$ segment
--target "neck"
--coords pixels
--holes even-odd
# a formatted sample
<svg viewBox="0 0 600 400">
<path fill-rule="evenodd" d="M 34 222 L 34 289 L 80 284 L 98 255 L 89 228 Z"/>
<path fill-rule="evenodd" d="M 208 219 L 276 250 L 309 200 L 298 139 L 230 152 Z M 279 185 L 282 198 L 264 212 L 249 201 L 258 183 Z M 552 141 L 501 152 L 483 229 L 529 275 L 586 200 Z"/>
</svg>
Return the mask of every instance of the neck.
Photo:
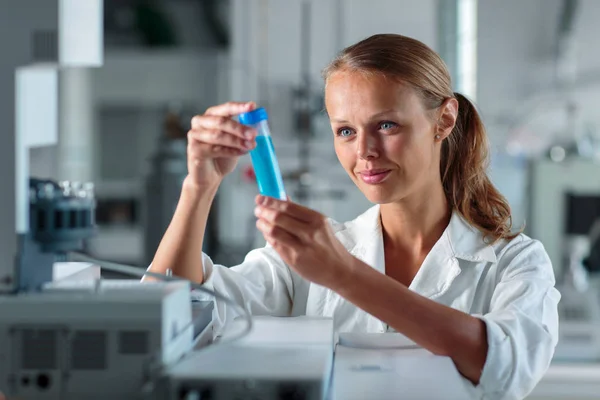
<svg viewBox="0 0 600 400">
<path fill-rule="evenodd" d="M 380 209 L 383 234 L 386 247 L 406 250 L 419 253 L 423 252 L 427 253 L 442 235 L 450 220 L 451 210 L 441 185 L 433 185 L 436 186 L 416 195 L 398 202 L 381 205 Z"/>
</svg>

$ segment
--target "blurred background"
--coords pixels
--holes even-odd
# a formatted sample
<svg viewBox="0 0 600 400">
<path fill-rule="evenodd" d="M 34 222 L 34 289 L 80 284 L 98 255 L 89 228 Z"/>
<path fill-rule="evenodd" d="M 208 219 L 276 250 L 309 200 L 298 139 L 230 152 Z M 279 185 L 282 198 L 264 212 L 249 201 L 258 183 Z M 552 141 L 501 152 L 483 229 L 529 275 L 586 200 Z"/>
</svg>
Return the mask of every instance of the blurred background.
<svg viewBox="0 0 600 400">
<path fill-rule="evenodd" d="M 525 226 L 525 232 L 544 243 L 560 279 L 571 279 L 575 285 L 588 285 L 590 272 L 600 268 L 597 254 L 593 251 L 600 227 L 593 228 L 600 215 L 600 116 L 595 109 L 600 102 L 600 56 L 597 49 L 600 2 L 593 0 L 424 0 L 420 1 L 400 0 L 104 0 L 105 59 L 103 67 L 66 69 L 60 77 L 61 93 L 60 146 L 33 151 L 33 175 L 96 183 L 99 233 L 89 244 L 88 251 L 99 258 L 143 266 L 148 265 L 173 213 L 185 173 L 185 137 L 192 115 L 203 113 L 207 107 L 229 100 L 253 100 L 268 110 L 273 138 L 290 197 L 340 221 L 352 219 L 370 206 L 336 162 L 329 125 L 323 109 L 323 83 L 319 72 L 342 48 L 375 33 L 390 32 L 418 38 L 440 53 L 451 70 L 455 90 L 464 93 L 477 104 L 488 130 L 492 150 L 490 176 L 511 203 L 515 229 Z M 240 262 L 250 249 L 265 243 L 254 227 L 253 198 L 257 191 L 248 156 L 220 188 L 211 216 L 204 250 L 218 262 L 229 266 Z"/>
<path fill-rule="evenodd" d="M 327 117 L 323 111 L 323 84 L 319 73 L 340 49 L 374 33 L 391 32 L 418 38 L 440 53 L 452 71 L 455 89 L 468 95 L 478 106 L 488 130 L 492 152 L 490 172 L 494 182 L 508 198 L 513 209 L 515 229 L 525 225 L 525 232 L 543 241 L 559 273 L 570 259 L 564 238 L 583 255 L 591 245 L 581 238 L 588 235 L 595 219 L 600 218 L 600 176 L 597 163 L 600 158 L 600 117 L 595 109 L 600 102 L 600 56 L 597 49 L 600 2 L 593 0 L 483 0 L 479 1 L 339 0 L 104 0 L 105 61 L 101 68 L 65 70 L 61 77 L 61 138 L 59 148 L 35 150 L 33 174 L 95 183 L 99 202 L 98 219 L 101 229 L 89 250 L 99 257 L 139 265 L 147 265 L 172 214 L 185 172 L 185 136 L 192 116 L 219 102 L 254 100 L 269 111 L 271 130 L 288 191 L 292 198 L 339 220 L 349 220 L 370 206 L 342 171 L 334 154 Z M 205 247 L 216 260 L 227 265 L 239 262 L 250 248 L 263 244 L 254 227 L 252 198 L 257 191 L 247 156 L 220 189 Z"/>
<path fill-rule="evenodd" d="M 203 113 L 208 107 L 228 100 L 256 102 L 268 110 L 273 139 L 290 198 L 340 221 L 352 219 L 370 206 L 339 166 L 334 153 L 329 125 L 323 109 L 323 83 L 319 73 L 341 49 L 375 33 L 398 33 L 419 39 L 440 53 L 451 70 L 455 89 L 475 101 L 487 126 L 491 148 L 490 176 L 512 206 L 514 229 L 524 226 L 525 233 L 543 242 L 551 258 L 563 297 L 561 304 L 561 337 L 556 360 L 594 362 L 600 360 L 600 293 L 597 276 L 600 269 L 600 112 L 600 54 L 597 41 L 600 36 L 600 0 L 104 0 L 104 66 L 63 70 L 60 77 L 61 113 L 59 146 L 32 151 L 32 176 L 96 183 L 98 235 L 88 243 L 88 252 L 97 258 L 145 267 L 149 264 L 174 211 L 186 170 L 186 136 L 192 115 Z M 238 264 L 249 250 L 265 243 L 254 227 L 253 199 L 257 191 L 249 157 L 244 157 L 220 188 L 210 217 L 204 250 L 217 262 L 228 266 Z M 600 379 L 600 370 L 581 369 L 572 376 Z M 583 381 L 569 387 L 570 399 L 586 387 Z"/>
<path fill-rule="evenodd" d="M 600 55 L 597 50 L 600 2 L 593 0 L 369 0 L 104 0 L 105 63 L 99 68 L 64 69 L 60 78 L 61 91 L 60 146 L 33 151 L 33 175 L 96 183 L 99 233 L 90 243 L 88 251 L 99 258 L 143 266 L 149 263 L 173 213 L 185 173 L 185 137 L 192 115 L 203 113 L 208 107 L 228 100 L 253 100 L 268 110 L 274 142 L 290 197 L 340 221 L 352 219 L 370 206 L 336 162 L 329 125 L 323 109 L 323 83 L 319 72 L 342 48 L 375 33 L 390 32 L 418 38 L 440 53 L 451 70 L 455 90 L 468 95 L 478 106 L 488 130 L 492 151 L 490 175 L 512 205 L 515 229 L 525 226 L 525 232 L 544 243 L 560 278 L 568 278 L 582 285 L 589 283 L 589 271 L 600 269 L 598 257 L 593 250 L 600 228 L 592 229 L 600 216 L 600 117 L 595 108 L 600 102 Z M 250 249 L 265 243 L 254 227 L 253 198 L 257 191 L 248 156 L 220 188 L 211 216 L 204 250 L 218 262 L 229 266 L 240 262 Z"/>
</svg>

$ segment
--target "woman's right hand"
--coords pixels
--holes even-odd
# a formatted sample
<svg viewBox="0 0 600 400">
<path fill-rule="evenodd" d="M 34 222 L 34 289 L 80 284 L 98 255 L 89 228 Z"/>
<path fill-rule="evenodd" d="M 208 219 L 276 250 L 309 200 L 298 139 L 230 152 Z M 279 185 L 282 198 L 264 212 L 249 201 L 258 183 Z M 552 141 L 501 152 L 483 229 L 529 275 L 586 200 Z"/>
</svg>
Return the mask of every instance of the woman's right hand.
<svg viewBox="0 0 600 400">
<path fill-rule="evenodd" d="M 224 177 L 235 169 L 239 157 L 249 152 L 255 145 L 256 131 L 233 120 L 232 116 L 255 109 L 256 105 L 252 102 L 243 103 L 235 102 L 229 102 L 208 109 L 203 115 L 198 115 L 192 118 L 190 131 L 188 133 L 187 159 L 188 171 L 187 183 L 197 187 L 218 186 Z"/>
</svg>

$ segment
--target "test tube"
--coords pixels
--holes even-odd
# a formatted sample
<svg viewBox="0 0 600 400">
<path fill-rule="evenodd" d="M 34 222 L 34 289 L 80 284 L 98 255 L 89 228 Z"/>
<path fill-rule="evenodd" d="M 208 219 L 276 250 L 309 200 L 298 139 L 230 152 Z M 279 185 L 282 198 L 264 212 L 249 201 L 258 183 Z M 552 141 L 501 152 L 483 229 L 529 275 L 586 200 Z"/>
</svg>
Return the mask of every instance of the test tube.
<svg viewBox="0 0 600 400">
<path fill-rule="evenodd" d="M 251 158 L 257 181 L 259 191 L 262 195 L 283 200 L 287 199 L 279 166 L 275 153 L 268 123 L 268 116 L 265 108 L 259 108 L 252 111 L 240 114 L 238 117 L 241 124 L 253 127 L 257 131 L 256 142 L 256 147 L 250 151 Z"/>
</svg>

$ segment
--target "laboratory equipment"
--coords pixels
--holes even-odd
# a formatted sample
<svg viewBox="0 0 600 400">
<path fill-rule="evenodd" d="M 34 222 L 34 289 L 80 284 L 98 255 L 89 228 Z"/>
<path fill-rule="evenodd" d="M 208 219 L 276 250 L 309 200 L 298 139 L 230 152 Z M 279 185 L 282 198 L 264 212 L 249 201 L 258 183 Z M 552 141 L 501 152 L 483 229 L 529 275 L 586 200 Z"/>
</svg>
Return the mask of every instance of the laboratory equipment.
<svg viewBox="0 0 600 400">
<path fill-rule="evenodd" d="M 9 78 L 9 84 L 0 91 L 0 96 L 5 96 L 0 123 L 5 124 L 0 140 L 1 161 L 11 164 L 0 169 L 7 192 L 3 198 L 0 232 L 0 376 L 0 391 L 10 398 L 61 399 L 100 398 L 129 399 L 143 392 L 142 387 L 153 379 L 153 371 L 178 358 L 192 347 L 193 329 L 188 283 L 157 283 L 152 285 L 109 283 L 86 277 L 98 277 L 89 264 L 65 263 L 65 253 L 83 249 L 83 241 L 94 234 L 95 195 L 92 185 L 69 182 L 57 183 L 50 179 L 29 179 L 29 151 L 33 148 L 55 145 L 58 139 L 58 77 L 61 68 L 98 66 L 102 64 L 102 0 L 18 0 L 0 12 L 0 25 L 12 32 L 0 38 L 6 51 L 0 76 Z M 108 378 L 112 385 L 98 385 L 102 377 Z"/>
<path fill-rule="evenodd" d="M 198 395 L 200 399 L 208 398 L 215 400 L 242 399 L 312 400 L 327 398 L 332 367 L 335 341 L 333 319 L 323 317 L 290 317 L 282 318 L 262 316 L 254 317 L 253 331 L 234 343 L 211 347 L 192 353 L 166 372 L 167 391 L 171 399 L 187 398 L 185 396 Z M 225 340 L 239 331 L 244 322 L 236 320 L 225 331 L 221 340 Z"/>
<path fill-rule="evenodd" d="M 527 224 L 528 234 L 542 242 L 552 262 L 557 280 L 557 287 L 562 296 L 559 306 L 560 325 L 559 340 L 554 357 L 555 361 L 583 361 L 587 362 L 600 360 L 600 298 L 597 288 L 590 284 L 589 272 L 585 267 L 584 262 L 590 254 L 591 246 L 589 235 L 594 222 L 600 215 L 600 165 L 592 160 L 575 157 L 569 157 L 560 163 L 547 159 L 532 160 L 530 164 L 529 208 Z"/>
<path fill-rule="evenodd" d="M 557 280 L 561 280 L 568 267 L 570 260 L 574 254 L 581 260 L 586 254 L 585 247 L 589 246 L 583 245 L 583 250 L 581 243 L 586 241 L 592 225 L 596 218 L 600 217 L 600 165 L 592 160 L 573 157 L 558 163 L 547 159 L 531 160 L 529 174 L 529 202 L 526 225 L 527 233 L 543 243 L 553 265 Z"/>
<path fill-rule="evenodd" d="M 0 296 L 0 359 L 11 360 L 0 364 L 0 389 L 10 396 L 28 399 L 127 399 L 142 394 L 146 385 L 151 385 L 163 366 L 175 362 L 192 348 L 193 333 L 188 283 L 178 282 L 141 284 L 135 281 L 61 281 L 47 284 L 43 293 L 24 293 L 19 296 Z M 111 384 L 100 385 L 101 380 Z"/>
<path fill-rule="evenodd" d="M 53 263 L 60 260 L 60 256 L 66 252 L 80 250 L 84 240 L 92 236 L 94 232 L 94 218 L 95 204 L 93 188 L 93 184 L 89 183 L 83 185 L 79 183 L 63 182 L 58 184 L 50 180 L 29 179 L 29 226 L 28 233 L 19 236 L 19 250 L 17 254 L 14 290 L 27 292 L 39 290 L 43 284 L 52 280 Z"/>
<path fill-rule="evenodd" d="M 329 383 L 333 353 L 332 349 L 321 347 L 285 347 L 281 348 L 269 347 L 263 348 L 239 346 L 217 346 L 202 351 L 194 352 L 184 359 L 167 373 L 172 388 L 168 397 L 173 400 L 196 394 L 202 399 L 207 398 L 215 400 L 244 399 L 281 399 L 316 400 L 324 399 Z"/>
<path fill-rule="evenodd" d="M 273 197 L 282 200 L 286 200 L 287 198 L 283 183 L 281 172 L 277 160 L 268 124 L 268 116 L 265 108 L 259 108 L 249 112 L 243 113 L 238 116 L 240 123 L 250 126 L 256 129 L 257 133 L 256 140 L 256 147 L 250 153 L 260 193 L 265 196 Z"/>
<path fill-rule="evenodd" d="M 4 50 L 3 61 L 0 67 L 0 125 L 0 179 L 7 192 L 0 201 L 0 293 L 9 293 L 15 290 L 18 278 L 14 260 L 19 251 L 31 247 L 24 244 L 28 242 L 29 226 L 29 190 L 30 150 L 56 144 L 58 139 L 59 70 L 66 67 L 88 67 L 102 65 L 101 16 L 102 2 L 98 0 L 87 1 L 84 5 L 78 0 L 23 0 L 5 6 L 0 16 L 0 24 L 5 32 L 11 32 L 0 37 L 0 45 Z M 47 278 L 50 273 L 36 270 L 35 274 L 45 274 Z"/>
</svg>

